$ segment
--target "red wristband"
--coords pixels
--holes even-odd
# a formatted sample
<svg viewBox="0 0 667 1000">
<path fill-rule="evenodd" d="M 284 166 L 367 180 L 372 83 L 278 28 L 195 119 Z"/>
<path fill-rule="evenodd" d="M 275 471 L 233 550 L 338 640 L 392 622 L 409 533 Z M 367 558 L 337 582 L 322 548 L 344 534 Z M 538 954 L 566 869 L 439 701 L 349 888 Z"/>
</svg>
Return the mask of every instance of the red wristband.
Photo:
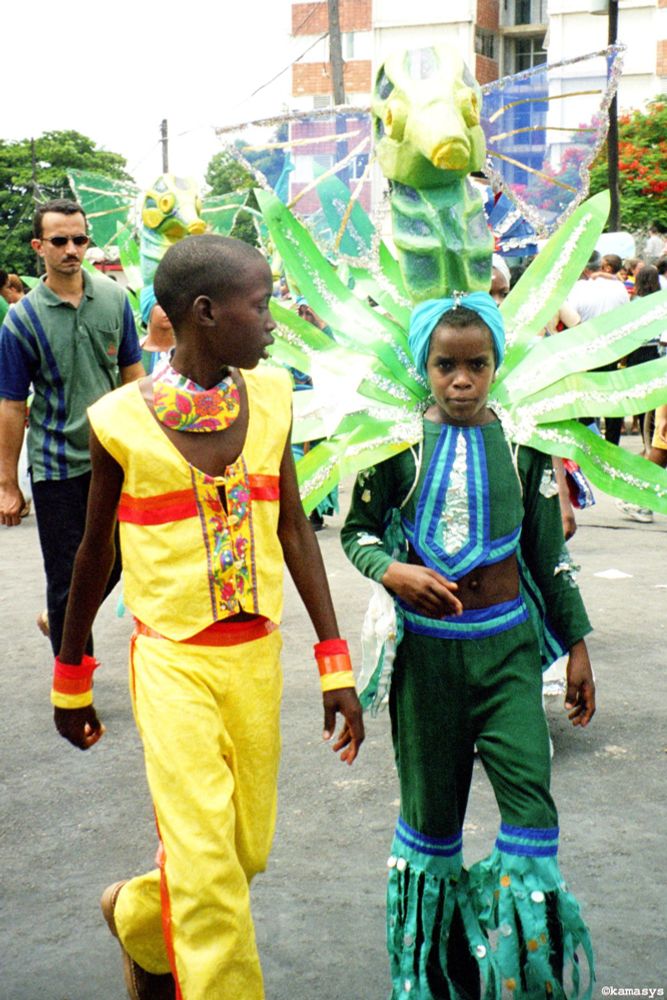
<svg viewBox="0 0 667 1000">
<path fill-rule="evenodd" d="M 354 686 L 354 679 L 347 641 L 339 638 L 319 642 L 314 647 L 315 656 L 318 668 L 322 690 L 327 691 L 350 686 Z"/>
<path fill-rule="evenodd" d="M 326 640 L 316 643 L 313 648 L 316 660 L 324 656 L 330 656 L 338 654 L 345 654 L 349 656 L 348 644 L 346 640 L 339 638 L 335 639 Z"/>
<path fill-rule="evenodd" d="M 89 691 L 92 685 L 92 676 L 95 669 L 99 666 L 99 662 L 93 657 L 86 654 L 82 658 L 81 664 L 77 665 L 63 663 L 58 656 L 55 658 L 53 680 L 53 690 L 65 695 L 77 695 Z"/>
</svg>

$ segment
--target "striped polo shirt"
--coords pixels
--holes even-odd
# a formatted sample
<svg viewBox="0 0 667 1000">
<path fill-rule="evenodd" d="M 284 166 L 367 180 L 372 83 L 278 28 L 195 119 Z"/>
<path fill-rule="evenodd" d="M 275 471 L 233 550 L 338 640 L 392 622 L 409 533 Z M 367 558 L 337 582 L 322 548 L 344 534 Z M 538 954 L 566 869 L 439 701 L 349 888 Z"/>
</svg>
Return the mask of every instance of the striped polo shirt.
<svg viewBox="0 0 667 1000">
<path fill-rule="evenodd" d="M 122 288 L 111 279 L 83 270 L 84 292 L 78 307 L 61 299 L 42 281 L 7 314 L 0 331 L 0 397 L 16 401 L 27 400 L 32 388 L 34 396 L 31 404 L 28 439 L 29 460 L 34 481 L 74 479 L 90 470 L 89 431 L 86 409 L 99 398 L 120 384 L 120 369 L 141 361 L 141 352 L 130 304 Z"/>
</svg>

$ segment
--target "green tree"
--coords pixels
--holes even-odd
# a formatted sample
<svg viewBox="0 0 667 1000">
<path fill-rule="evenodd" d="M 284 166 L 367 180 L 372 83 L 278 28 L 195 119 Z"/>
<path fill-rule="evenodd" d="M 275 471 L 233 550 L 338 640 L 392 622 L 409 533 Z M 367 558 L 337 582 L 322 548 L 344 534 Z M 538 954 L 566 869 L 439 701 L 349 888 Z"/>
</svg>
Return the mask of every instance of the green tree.
<svg viewBox="0 0 667 1000">
<path fill-rule="evenodd" d="M 221 195 L 236 191 L 251 190 L 247 204 L 249 208 L 257 210 L 258 206 L 252 190 L 257 184 L 253 175 L 226 149 L 213 156 L 208 167 L 205 179 L 213 195 Z M 248 148 L 249 144 L 238 139 L 235 144 L 246 160 L 264 175 L 271 186 L 275 187 L 281 174 L 285 159 L 285 151 L 281 149 L 253 150 Z M 256 227 L 249 212 L 240 212 L 231 235 L 254 245 L 258 243 Z M 272 143 L 285 142 L 288 136 L 288 127 L 286 122 L 277 128 L 270 141 Z"/>
<path fill-rule="evenodd" d="M 653 222 L 667 223 L 667 94 L 662 94 L 649 101 L 645 110 L 634 110 L 620 114 L 618 122 L 619 140 L 619 187 L 621 224 L 624 229 L 635 231 L 647 228 Z M 591 180 L 590 193 L 595 194 L 608 187 L 607 148 L 606 142 L 591 168 Z"/>
<path fill-rule="evenodd" d="M 37 270 L 35 255 L 30 246 L 32 231 L 32 217 L 36 204 L 54 198 L 73 197 L 66 175 L 69 168 L 95 171 L 119 179 L 132 180 L 125 170 L 126 162 L 122 155 L 97 148 L 93 140 L 75 131 L 49 131 L 37 138 L 14 141 L 0 140 L 0 267 L 21 274 L 35 275 Z"/>
<path fill-rule="evenodd" d="M 236 191 L 251 191 L 248 201 L 248 207 L 257 210 L 258 206 L 252 190 L 257 185 L 254 176 L 225 149 L 213 156 L 209 163 L 205 177 L 206 182 L 211 189 L 211 195 L 221 195 Z M 240 211 L 230 236 L 244 241 L 254 246 L 258 244 L 256 228 L 251 215 L 247 212 Z M 243 145 L 239 143 L 240 149 Z"/>
<path fill-rule="evenodd" d="M 271 187 L 275 189 L 282 171 L 285 160 L 285 150 L 281 148 L 276 148 L 261 150 L 247 150 L 244 143 L 238 145 L 247 160 L 257 169 L 263 173 Z M 283 123 L 276 130 L 270 141 L 272 144 L 284 142 L 288 139 L 288 123 Z"/>
</svg>

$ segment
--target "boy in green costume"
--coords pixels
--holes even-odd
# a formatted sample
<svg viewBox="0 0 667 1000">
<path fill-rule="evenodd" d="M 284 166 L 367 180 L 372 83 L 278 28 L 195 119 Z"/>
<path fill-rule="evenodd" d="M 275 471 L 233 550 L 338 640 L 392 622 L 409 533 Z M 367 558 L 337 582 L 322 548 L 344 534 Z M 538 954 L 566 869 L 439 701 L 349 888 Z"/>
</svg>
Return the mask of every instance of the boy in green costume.
<svg viewBox="0 0 667 1000">
<path fill-rule="evenodd" d="M 502 316 L 490 296 L 480 292 L 423 302 L 412 313 L 409 343 L 418 369 L 430 382 L 433 400 L 425 413 L 420 457 L 406 451 L 359 476 L 342 536 L 345 552 L 358 569 L 392 593 L 396 607 L 398 644 L 390 692 L 392 731 L 401 788 L 401 812 L 389 861 L 388 936 L 394 1000 L 444 1000 L 480 997 L 480 976 L 488 997 L 499 997 L 503 987 L 517 997 L 577 996 L 580 986 L 574 951 L 580 944 L 588 957 L 590 997 L 593 975 L 589 936 L 574 898 L 566 892 L 556 861 L 558 838 L 557 813 L 549 791 L 550 763 L 548 732 L 542 704 L 540 646 L 524 595 L 523 578 L 539 591 L 554 630 L 569 653 L 566 704 L 572 724 L 586 727 L 595 712 L 594 682 L 584 638 L 591 628 L 581 598 L 562 558 L 563 540 L 558 500 L 549 458 L 527 448 L 513 453 L 486 398 L 505 349 Z M 462 862 L 462 829 L 471 779 L 475 745 L 494 788 L 501 815 L 501 828 L 492 855 L 466 872 Z M 399 510 L 402 541 L 390 556 L 382 537 Z M 571 990 L 564 986 L 564 965 L 571 963 Z M 486 932 L 499 930 L 494 951 Z"/>
</svg>

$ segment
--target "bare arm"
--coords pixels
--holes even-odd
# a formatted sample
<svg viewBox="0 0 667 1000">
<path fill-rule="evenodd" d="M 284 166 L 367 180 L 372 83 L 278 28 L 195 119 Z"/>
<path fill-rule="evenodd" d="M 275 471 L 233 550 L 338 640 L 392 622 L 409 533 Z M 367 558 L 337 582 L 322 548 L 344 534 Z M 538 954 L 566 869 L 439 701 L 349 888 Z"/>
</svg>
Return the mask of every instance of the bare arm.
<svg viewBox="0 0 667 1000">
<path fill-rule="evenodd" d="M 145 377 L 146 373 L 141 362 L 138 362 L 131 365 L 119 368 L 122 385 L 139 379 Z"/>
<path fill-rule="evenodd" d="M 288 438 L 280 467 L 280 512 L 278 532 L 286 564 L 320 641 L 338 638 L 339 632 L 323 561 L 317 540 L 303 509 L 299 494 L 294 462 Z M 340 758 L 351 764 L 356 757 L 364 737 L 362 711 L 354 687 L 324 692 L 324 736 L 327 740 L 334 730 L 336 711 L 345 717 L 345 724 L 334 745 L 334 751 L 346 747 Z"/>
<path fill-rule="evenodd" d="M 552 456 L 552 462 L 555 473 L 559 494 L 559 500 L 564 537 L 567 542 L 574 535 L 577 529 L 575 514 L 570 499 L 565 470 L 562 459 Z"/>
<path fill-rule="evenodd" d="M 0 525 L 15 526 L 20 523 L 20 511 L 24 508 L 25 500 L 18 484 L 18 462 L 24 436 L 27 407 L 26 401 L 18 401 L 0 398 Z"/>
<path fill-rule="evenodd" d="M 572 646 L 569 653 L 566 675 L 567 689 L 565 699 L 565 708 L 573 725 L 586 727 L 591 720 L 596 711 L 595 692 L 595 684 L 591 665 L 585 641 L 582 639 Z"/>
<path fill-rule="evenodd" d="M 559 309 L 558 318 L 566 328 L 570 328 L 577 325 L 581 322 L 579 313 L 571 306 L 564 302 Z"/>
<path fill-rule="evenodd" d="M 61 662 L 75 665 L 80 663 L 84 654 L 86 641 L 103 598 L 105 589 L 115 558 L 114 532 L 117 508 L 123 480 L 123 471 L 91 431 L 90 448 L 92 467 L 92 477 L 88 503 L 85 532 L 75 560 L 64 625 L 60 654 Z M 59 733 L 80 749 L 86 749 L 98 741 L 104 731 L 97 717 L 94 706 L 78 709 L 54 708 L 54 720 Z"/>
<path fill-rule="evenodd" d="M 667 444 L 667 404 L 663 404 L 656 409 L 655 414 L 655 428 L 659 437 Z"/>
</svg>

